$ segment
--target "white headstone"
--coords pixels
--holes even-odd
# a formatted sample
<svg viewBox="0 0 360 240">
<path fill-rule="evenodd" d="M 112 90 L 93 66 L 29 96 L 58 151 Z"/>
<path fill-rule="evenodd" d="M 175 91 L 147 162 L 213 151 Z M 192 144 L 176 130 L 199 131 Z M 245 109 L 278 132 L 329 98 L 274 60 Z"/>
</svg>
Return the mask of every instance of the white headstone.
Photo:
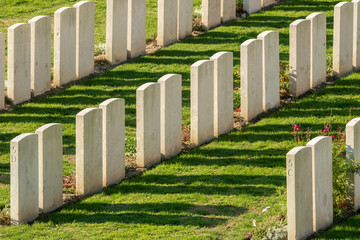
<svg viewBox="0 0 360 240">
<path fill-rule="evenodd" d="M 161 46 L 166 46 L 177 41 L 177 22 L 178 18 L 177 13 L 178 15 L 178 0 L 158 0 L 158 27 L 157 44 Z"/>
<path fill-rule="evenodd" d="M 360 68 L 360 0 L 352 0 L 354 10 L 353 21 L 354 22 L 353 27 L 353 68 L 356 68 L 354 69 L 359 70 Z"/>
<path fill-rule="evenodd" d="M 51 84 L 51 54 L 52 48 L 51 27 L 51 18 L 47 16 L 39 16 L 30 20 L 29 22 L 31 26 L 31 89 L 33 90 L 34 96 L 40 95 L 46 91 L 50 90 Z"/>
<path fill-rule="evenodd" d="M 7 57 L 8 63 L 7 74 L 8 72 L 7 87 L 7 93 L 8 97 L 12 102 L 14 104 L 18 104 L 26 101 L 31 98 L 31 77 L 30 72 L 31 60 L 30 55 L 31 51 L 30 28 L 30 24 L 24 23 L 19 23 L 12 26 L 8 29 L 8 53 Z"/>
<path fill-rule="evenodd" d="M 38 145 L 39 153 L 38 151 L 39 161 L 39 208 L 44 212 L 48 212 L 54 210 L 58 208 L 62 205 L 63 199 L 63 194 L 62 163 L 63 144 L 62 137 L 62 124 L 48 124 L 43 126 L 36 130 L 36 134 L 38 135 Z"/>
<path fill-rule="evenodd" d="M 221 0 L 221 18 L 223 23 L 231 20 L 236 19 L 236 0 Z"/>
<path fill-rule="evenodd" d="M 250 39 L 241 44 L 241 115 L 246 121 L 250 121 L 263 112 L 263 102 L 262 98 L 263 80 L 262 53 L 263 55 L 262 44 L 262 40 Z"/>
<path fill-rule="evenodd" d="M 314 138 L 309 142 L 305 145 L 312 148 L 312 173 L 313 207 L 313 228 L 314 232 L 318 232 L 319 230 L 323 230 L 327 228 L 333 224 L 333 206 L 332 163 L 332 141 L 331 137 L 326 136 L 321 136 Z"/>
<path fill-rule="evenodd" d="M 262 8 L 266 8 L 267 7 L 275 4 L 277 2 L 274 0 L 261 0 L 261 6 Z"/>
<path fill-rule="evenodd" d="M 334 6 L 334 18 L 333 45 L 333 74 L 338 77 L 346 76 L 352 72 L 353 62 L 353 33 L 354 28 L 353 24 L 354 4 L 351 2 L 341 2 Z"/>
<path fill-rule="evenodd" d="M 136 92 L 136 125 L 137 147 L 137 165 L 140 167 L 149 167 L 161 162 L 161 153 L 160 138 L 161 134 L 160 125 L 160 84 L 156 83 L 146 83 L 139 87 Z"/>
<path fill-rule="evenodd" d="M 310 52 L 311 48 L 310 41 L 310 35 L 311 29 L 310 20 L 301 20 L 303 19 L 294 21 L 290 25 L 290 50 L 289 73 L 289 89 L 291 96 L 298 97 L 306 92 L 310 89 Z"/>
<path fill-rule="evenodd" d="M 106 187 L 110 185 L 118 183 L 125 178 L 125 100 L 118 98 L 112 98 L 114 99 L 109 99 L 100 104 L 100 108 L 102 109 L 103 113 L 103 186 Z"/>
<path fill-rule="evenodd" d="M 109 61 L 114 64 L 125 62 L 127 59 L 127 38 L 128 16 L 128 0 L 107 0 L 107 6 L 106 29 L 106 56 Z"/>
<path fill-rule="evenodd" d="M 324 82 L 326 82 L 326 73 L 327 69 L 326 62 L 326 13 L 311 13 L 306 19 L 310 20 L 311 29 L 310 38 L 310 43 L 311 47 L 310 54 L 310 88 L 314 88 Z"/>
<path fill-rule="evenodd" d="M 54 25 L 54 84 L 59 87 L 76 79 L 76 9 L 72 7 L 63 7 L 55 12 Z"/>
<path fill-rule="evenodd" d="M 95 26 L 95 2 L 89 1 L 80 1 L 73 6 L 76 8 L 76 74 L 77 78 L 81 78 L 89 75 L 94 73 L 94 42 L 95 34 L 94 30 Z"/>
<path fill-rule="evenodd" d="M 146 40 L 146 0 L 129 0 L 128 5 L 128 21 L 127 44 L 128 58 L 133 58 L 145 54 Z"/>
<path fill-rule="evenodd" d="M 178 74 L 168 74 L 157 80 L 160 85 L 160 114 L 161 118 L 160 122 L 161 134 L 161 154 L 166 158 L 170 158 L 177 155 L 181 152 L 182 138 L 182 82 L 182 76 Z"/>
<path fill-rule="evenodd" d="M 217 26 L 221 24 L 221 0 L 202 0 L 202 22 L 205 27 L 209 29 Z"/>
<path fill-rule="evenodd" d="M 202 60 L 198 61 L 191 66 L 191 73 L 190 90 L 191 96 L 190 100 L 191 104 L 191 142 L 197 145 L 201 145 L 205 143 L 210 142 L 214 137 L 214 62 L 209 60 Z"/>
<path fill-rule="evenodd" d="M 251 14 L 257 12 L 261 10 L 261 1 L 263 0 L 243 0 L 244 10 L 249 14 Z"/>
<path fill-rule="evenodd" d="M 218 52 L 210 58 L 214 63 L 214 137 L 219 137 L 219 136 L 230 132 L 233 128 L 233 63 L 233 52 Z"/>
<path fill-rule="evenodd" d="M 177 31 L 178 31 L 177 35 L 177 39 L 180 40 L 192 34 L 192 30 L 193 10 L 193 0 L 178 0 L 178 20 Z"/>
<path fill-rule="evenodd" d="M 262 76 L 263 82 L 263 110 L 266 111 L 270 109 L 275 108 L 280 106 L 280 93 L 279 60 L 279 32 L 275 31 L 266 31 L 258 35 L 258 39 L 262 40 L 263 51 L 262 55 L 263 77 Z"/>
<path fill-rule="evenodd" d="M 5 108 L 5 35 L 4 33 L 0 33 L 0 110 Z"/>
<path fill-rule="evenodd" d="M 288 233 L 288 239 L 305 239 L 313 234 L 313 205 L 312 182 L 312 151 L 310 147 L 296 147 L 287 153 L 286 159 L 287 179 L 287 203 Z"/>
<path fill-rule="evenodd" d="M 355 118 L 350 121 L 346 126 L 346 155 L 347 161 L 352 162 L 356 160 L 359 161 L 360 157 L 360 118 Z M 360 174 L 349 174 L 348 185 L 349 183 L 348 190 L 348 198 L 350 202 L 351 206 L 355 212 L 360 209 Z"/>
<path fill-rule="evenodd" d="M 10 195 L 11 199 L 10 201 L 11 209 L 11 220 L 12 224 L 17 224 L 26 223 L 34 220 L 39 216 L 38 171 L 38 136 L 35 134 L 26 133 L 28 134 L 22 134 L 11 140 L 10 147 L 10 185 L 11 191 Z"/>
<path fill-rule="evenodd" d="M 89 108 L 79 112 L 76 116 L 76 193 L 80 195 L 90 195 L 101 191 L 103 186 L 102 167 L 102 126 L 102 109 Z"/>
</svg>

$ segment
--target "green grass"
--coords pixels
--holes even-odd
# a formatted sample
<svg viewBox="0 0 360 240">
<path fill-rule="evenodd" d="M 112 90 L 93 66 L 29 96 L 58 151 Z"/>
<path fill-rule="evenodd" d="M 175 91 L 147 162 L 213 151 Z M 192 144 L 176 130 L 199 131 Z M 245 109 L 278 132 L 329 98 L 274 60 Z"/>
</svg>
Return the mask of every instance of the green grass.
<svg viewBox="0 0 360 240">
<path fill-rule="evenodd" d="M 359 117 L 359 74 L 354 74 L 252 125 L 240 132 L 236 131 L 194 151 L 183 154 L 147 172 L 143 176 L 126 181 L 97 195 L 49 216 L 31 226 L 9 227 L 0 228 L 0 237 L 5 238 L 45 238 L 51 235 L 55 239 L 81 239 L 85 238 L 98 239 L 100 235 L 103 239 L 122 238 L 136 239 L 149 238 L 196 239 L 240 239 L 253 234 L 259 236 L 271 225 L 282 226 L 286 224 L 286 194 L 285 157 L 288 150 L 297 145 L 292 138 L 292 122 L 302 125 L 303 130 L 309 127 L 314 131 L 321 131 L 332 109 L 334 117 L 333 121 L 334 129 L 348 118 L 348 109 L 354 106 L 353 115 Z M 156 53 L 139 58 L 53 96 L 46 97 L 38 101 L 20 106 L 9 112 L 0 115 L 0 201 L 2 206 L 7 205 L 9 198 L 9 141 L 21 133 L 33 132 L 44 124 L 52 122 L 62 123 L 64 130 L 64 155 L 71 155 L 75 154 L 75 115 L 84 108 L 95 107 L 108 98 L 121 97 L 126 99 L 126 135 L 128 139 L 135 139 L 136 89 L 145 82 L 155 82 L 166 73 L 178 73 L 183 75 L 183 124 L 190 124 L 190 65 L 201 59 L 208 59 L 218 51 L 232 51 L 234 55 L 234 71 L 238 72 L 240 43 L 266 30 L 276 30 L 280 32 L 280 58 L 283 63 L 288 63 L 289 24 L 296 19 L 303 18 L 313 12 L 322 11 L 328 14 L 328 56 L 332 55 L 332 26 L 333 6 L 340 1 L 312 0 L 293 0 L 269 10 L 215 29 L 198 37 L 189 39 L 160 50 Z M 75 164 L 64 161 L 64 173 L 68 174 L 74 171 Z M 262 209 L 271 205 L 269 212 L 260 215 Z M 257 228 L 252 226 L 252 220 L 257 220 Z M 233 85 L 239 87 L 238 78 Z"/>
<path fill-rule="evenodd" d="M 360 239 L 360 227 L 359 229 L 360 221 L 360 215 L 358 214 L 350 218 L 345 222 L 339 225 L 335 226 L 330 230 L 324 233 L 317 237 L 314 237 L 314 239 Z"/>
</svg>

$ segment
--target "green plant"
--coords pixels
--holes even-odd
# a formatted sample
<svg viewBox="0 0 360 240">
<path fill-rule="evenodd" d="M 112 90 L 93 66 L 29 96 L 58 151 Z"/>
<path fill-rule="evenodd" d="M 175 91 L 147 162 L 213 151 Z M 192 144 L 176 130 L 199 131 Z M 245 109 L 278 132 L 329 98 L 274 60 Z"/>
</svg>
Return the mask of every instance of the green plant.
<svg viewBox="0 0 360 240">
<path fill-rule="evenodd" d="M 241 106 L 241 92 L 240 90 L 237 90 L 233 91 L 234 106 L 234 110 L 238 110 Z"/>
<path fill-rule="evenodd" d="M 125 156 L 133 158 L 136 158 L 136 138 L 134 137 L 126 137 L 125 140 Z"/>
</svg>

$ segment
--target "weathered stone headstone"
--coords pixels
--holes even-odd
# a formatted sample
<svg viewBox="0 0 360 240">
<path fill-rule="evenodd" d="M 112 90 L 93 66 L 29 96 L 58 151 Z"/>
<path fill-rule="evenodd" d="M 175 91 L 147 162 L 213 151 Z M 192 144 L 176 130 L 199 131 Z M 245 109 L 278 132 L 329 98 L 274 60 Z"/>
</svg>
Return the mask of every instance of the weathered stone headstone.
<svg viewBox="0 0 360 240">
<path fill-rule="evenodd" d="M 106 187 L 110 185 L 118 183 L 125 178 L 125 100 L 118 98 L 112 98 L 114 99 L 109 99 L 100 104 L 100 108 L 102 109 L 103 113 L 103 186 Z"/>
<path fill-rule="evenodd" d="M 177 17 L 178 11 L 178 0 L 158 0 L 158 27 L 157 44 L 161 46 L 166 46 L 172 43 L 177 41 L 177 25 L 178 15 Z"/>
<path fill-rule="evenodd" d="M 39 197 L 38 190 L 39 192 L 38 179 L 38 136 L 35 134 L 26 133 L 28 134 L 22 134 L 11 140 L 10 147 L 10 189 L 11 220 L 12 224 L 20 224 L 35 220 L 39 214 Z"/>
<path fill-rule="evenodd" d="M 243 1 L 244 9 L 248 14 L 251 14 L 257 12 L 261 10 L 261 1 L 263 0 L 245 0 Z"/>
<path fill-rule="evenodd" d="M 89 75 L 94 73 L 94 42 L 95 34 L 94 30 L 95 26 L 95 2 L 91 1 L 80 1 L 73 6 L 76 8 L 76 75 L 78 79 Z"/>
<path fill-rule="evenodd" d="M 161 134 L 160 125 L 160 84 L 156 83 L 146 83 L 139 87 L 136 92 L 136 125 L 137 147 L 137 158 L 136 162 L 139 167 L 149 167 L 155 165 L 161 161 L 161 153 L 160 138 Z"/>
<path fill-rule="evenodd" d="M 310 54 L 310 88 L 314 88 L 324 82 L 326 82 L 326 73 L 327 69 L 326 62 L 326 13 L 311 13 L 306 19 L 310 20 L 311 29 L 310 38 L 310 43 L 311 47 Z"/>
<path fill-rule="evenodd" d="M 353 25 L 353 68 L 355 68 L 355 70 L 359 70 L 360 68 L 360 0 L 352 0 L 354 11 L 353 20 L 354 24 Z"/>
<path fill-rule="evenodd" d="M 263 98 L 263 110 L 266 111 L 270 109 L 275 108 L 280 106 L 280 93 L 279 60 L 279 32 L 275 31 L 266 31 L 258 35 L 258 39 L 262 40 L 262 52 L 263 84 L 263 88 L 262 92 Z"/>
<path fill-rule="evenodd" d="M 263 86 L 263 67 L 262 56 L 263 52 L 262 47 L 262 40 L 250 39 L 241 44 L 241 115 L 246 121 L 250 121 L 260 114 L 263 110 L 262 90 Z"/>
<path fill-rule="evenodd" d="M 0 110 L 5 108 L 5 35 L 4 33 L 0 33 Z"/>
<path fill-rule="evenodd" d="M 193 0 L 178 0 L 178 23 L 177 27 L 178 31 L 177 35 L 177 39 L 180 40 L 192 34 L 192 30 L 193 10 Z"/>
<path fill-rule="evenodd" d="M 89 108 L 79 112 L 76 116 L 76 193 L 80 195 L 90 195 L 101 191 L 103 186 L 102 167 L 102 126 L 102 109 L 93 108 Z"/>
<path fill-rule="evenodd" d="M 7 84 L 7 94 L 12 103 L 16 104 L 24 102 L 31 98 L 31 77 L 30 73 L 31 63 L 31 43 L 30 24 L 26 23 L 19 23 L 12 26 L 8 29 L 8 67 L 7 71 L 8 75 Z"/>
<path fill-rule="evenodd" d="M 191 100 L 190 98 L 191 106 L 191 142 L 197 145 L 201 145 L 210 141 L 214 138 L 214 62 L 207 60 L 198 61 L 191 66 L 191 79 L 190 84 Z"/>
<path fill-rule="evenodd" d="M 59 87 L 76 79 L 76 9 L 73 7 L 63 7 L 55 12 L 54 25 L 54 84 Z"/>
<path fill-rule="evenodd" d="M 289 73 L 289 89 L 291 96 L 298 97 L 306 92 L 310 89 L 310 52 L 311 48 L 310 41 L 310 35 L 311 29 L 310 20 L 305 20 L 301 19 L 295 21 L 290 24 L 290 50 Z"/>
<path fill-rule="evenodd" d="M 39 208 L 44 212 L 48 212 L 54 210 L 58 208 L 62 205 L 63 199 L 63 190 L 62 167 L 62 155 L 63 151 L 62 130 L 62 124 L 48 124 L 43 126 L 36 130 L 36 134 L 38 135 L 38 142 L 39 172 Z"/>
<path fill-rule="evenodd" d="M 221 0 L 221 18 L 223 23 L 231 20 L 236 19 L 236 0 Z"/>
<path fill-rule="evenodd" d="M 296 147 L 287 153 L 286 159 L 287 179 L 287 197 L 288 239 L 305 239 L 313 234 L 313 205 L 312 182 L 312 151 L 310 147 Z"/>
<path fill-rule="evenodd" d="M 355 118 L 350 121 L 346 126 L 346 157 L 348 162 L 352 162 L 357 161 L 359 162 L 360 156 L 360 118 Z M 352 207 L 355 212 L 360 209 L 360 174 L 349 174 L 348 185 L 348 198 L 350 202 L 350 206 Z"/>
<path fill-rule="evenodd" d="M 333 44 L 333 74 L 338 77 L 346 76 L 352 72 L 353 62 L 353 31 L 354 27 L 353 24 L 354 4 L 351 2 L 341 2 L 334 6 L 334 21 Z"/>
<path fill-rule="evenodd" d="M 230 132 L 233 128 L 233 63 L 233 52 L 218 52 L 209 59 L 214 62 L 214 137 L 219 137 L 219 136 Z"/>
<path fill-rule="evenodd" d="M 314 232 L 318 232 L 319 230 L 323 230 L 333 224 L 333 206 L 332 163 L 332 141 L 331 137 L 327 136 L 321 136 L 313 139 L 307 143 L 306 147 L 311 147 L 312 151 L 312 173 L 313 207 L 313 228 Z"/>
<path fill-rule="evenodd" d="M 127 60 L 127 38 L 128 16 L 128 0 L 107 0 L 107 6 L 106 29 L 106 56 L 109 61 L 113 64 L 124 62 Z"/>
<path fill-rule="evenodd" d="M 51 84 L 51 52 L 52 48 L 51 27 L 51 18 L 47 16 L 39 16 L 30 20 L 29 22 L 31 26 L 31 89 L 33 90 L 34 96 L 40 95 L 46 91 L 50 90 Z"/>
<path fill-rule="evenodd" d="M 261 6 L 262 8 L 266 8 L 267 7 L 275 4 L 276 3 L 275 0 L 261 0 Z"/>
<path fill-rule="evenodd" d="M 129 0 L 128 5 L 128 15 L 127 44 L 128 58 L 133 58 L 145 54 L 146 40 L 146 0 Z"/>
<path fill-rule="evenodd" d="M 221 0 L 202 0 L 202 22 L 204 26 L 208 29 L 215 27 L 221 24 Z"/>
<path fill-rule="evenodd" d="M 160 123 L 161 133 L 161 154 L 166 158 L 170 158 L 177 155 L 181 152 L 182 138 L 181 134 L 182 128 L 182 76 L 178 74 L 168 74 L 157 80 L 160 85 L 160 113 L 161 119 Z"/>
</svg>

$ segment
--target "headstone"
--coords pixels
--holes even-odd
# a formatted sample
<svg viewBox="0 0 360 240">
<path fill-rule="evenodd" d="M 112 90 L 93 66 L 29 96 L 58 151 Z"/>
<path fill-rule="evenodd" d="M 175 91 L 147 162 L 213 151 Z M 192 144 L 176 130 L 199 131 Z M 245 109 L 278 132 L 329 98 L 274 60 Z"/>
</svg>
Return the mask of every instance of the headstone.
<svg viewBox="0 0 360 240">
<path fill-rule="evenodd" d="M 178 11 L 178 0 L 158 0 L 158 27 L 157 44 L 161 46 L 166 46 L 177 41 L 177 23 L 178 15 L 177 17 Z"/>
<path fill-rule="evenodd" d="M 177 35 L 177 39 L 180 40 L 190 35 L 192 35 L 192 30 L 193 10 L 193 0 L 178 0 L 178 20 L 177 31 L 178 31 Z"/>
<path fill-rule="evenodd" d="M 160 122 L 161 134 L 161 154 L 167 159 L 177 155 L 181 152 L 182 140 L 182 76 L 178 74 L 168 74 L 157 80 L 160 85 L 160 114 L 161 118 Z"/>
<path fill-rule="evenodd" d="M 191 71 L 190 92 L 191 96 L 190 100 L 191 106 L 191 142 L 198 146 L 211 141 L 214 137 L 214 62 L 207 60 L 201 60 L 194 63 L 191 67 Z"/>
<path fill-rule="evenodd" d="M 139 87 L 136 92 L 136 125 L 137 147 L 137 158 L 136 162 L 139 167 L 149 167 L 161 162 L 161 153 L 160 138 L 161 134 L 160 123 L 160 84 L 156 83 L 146 83 Z"/>
<path fill-rule="evenodd" d="M 245 0 L 243 1 L 244 9 L 248 14 L 250 14 L 255 13 L 261 10 L 261 1 L 263 0 Z"/>
<path fill-rule="evenodd" d="M 360 141 L 360 118 L 355 118 L 350 121 L 346 126 L 346 157 L 349 162 L 359 161 L 360 157 L 360 147 L 359 149 Z M 348 185 L 348 198 L 350 202 L 350 207 L 352 207 L 355 212 L 360 209 L 360 174 L 349 174 Z"/>
<path fill-rule="evenodd" d="M 221 18 L 223 23 L 231 20 L 236 19 L 236 0 L 221 0 Z"/>
<path fill-rule="evenodd" d="M 221 0 L 202 0 L 202 22 L 204 26 L 208 29 L 215 27 L 221 24 Z"/>
<path fill-rule="evenodd" d="M 11 191 L 10 196 L 11 198 L 10 203 L 11 207 L 10 211 L 12 224 L 16 225 L 29 222 L 34 220 L 39 216 L 38 171 L 38 136 L 35 134 L 26 133 L 28 134 L 22 134 L 11 140 L 10 147 L 10 185 Z"/>
<path fill-rule="evenodd" d="M 250 39 L 241 44 L 241 115 L 246 121 L 250 121 L 260 114 L 263 110 L 262 90 L 263 80 L 262 53 L 263 55 L 262 44 L 262 40 Z"/>
<path fill-rule="evenodd" d="M 31 51 L 30 36 L 30 24 L 24 23 L 19 23 L 12 26 L 8 29 L 8 67 L 7 71 L 8 75 L 7 84 L 7 93 L 8 97 L 12 102 L 14 104 L 18 104 L 26 101 L 31 98 L 31 77 L 30 72 L 31 60 L 30 55 Z"/>
<path fill-rule="evenodd" d="M 277 2 L 274 0 L 261 0 L 261 6 L 262 8 L 266 8 L 267 7 L 275 4 Z"/>
<path fill-rule="evenodd" d="M 353 33 L 354 28 L 353 24 L 354 4 L 351 2 L 341 2 L 334 6 L 334 20 L 333 43 L 333 72 L 334 76 L 339 77 L 346 76 L 352 72 L 353 62 Z"/>
<path fill-rule="evenodd" d="M 95 34 L 94 30 L 95 26 L 95 2 L 91 1 L 80 1 L 73 6 L 76 8 L 76 75 L 78 79 L 89 75 L 94 73 L 94 42 Z"/>
<path fill-rule="evenodd" d="M 326 13 L 311 13 L 306 19 L 310 20 L 311 29 L 310 38 L 310 88 L 314 88 L 324 82 L 326 82 L 326 73 L 327 69 L 326 62 Z"/>
<path fill-rule="evenodd" d="M 218 52 L 209 59 L 214 62 L 214 137 L 218 137 L 221 135 L 228 133 L 233 130 L 233 70 L 233 52 Z"/>
<path fill-rule="evenodd" d="M 47 16 L 39 16 L 30 20 L 29 22 L 31 26 L 31 89 L 33 90 L 34 96 L 40 95 L 45 92 L 50 90 L 51 84 L 51 54 L 52 48 L 51 27 L 51 18 Z"/>
<path fill-rule="evenodd" d="M 127 38 L 128 16 L 128 0 L 107 0 L 107 6 L 106 29 L 106 56 L 109 61 L 113 64 L 124 62 L 127 60 Z"/>
<path fill-rule="evenodd" d="M 5 35 L 4 33 L 0 33 L 0 110 L 5 108 Z"/>
<path fill-rule="evenodd" d="M 305 239 L 313 234 L 313 205 L 312 182 L 312 152 L 311 147 L 296 147 L 287 153 L 286 159 L 287 179 L 287 199 L 288 239 Z"/>
<path fill-rule="evenodd" d="M 290 45 L 289 78 L 289 93 L 295 97 L 298 97 L 306 92 L 310 89 L 310 48 L 311 50 L 310 41 L 310 33 L 311 29 L 310 20 L 301 20 L 303 19 L 294 21 L 290 25 Z"/>
<path fill-rule="evenodd" d="M 72 7 L 63 7 L 55 12 L 54 25 L 54 84 L 59 87 L 76 79 L 76 9 Z"/>
<path fill-rule="evenodd" d="M 353 20 L 354 24 L 353 25 L 353 68 L 355 68 L 355 70 L 359 70 L 360 68 L 360 0 L 352 0 L 354 11 Z"/>
<path fill-rule="evenodd" d="M 58 208 L 62 205 L 63 200 L 63 196 L 62 161 L 63 145 L 62 136 L 62 124 L 48 124 L 43 126 L 36 130 L 36 134 L 38 135 L 38 142 L 39 170 L 39 207 L 43 212 L 47 212 L 52 211 Z"/>
<path fill-rule="evenodd" d="M 79 112 L 76 116 L 76 193 L 80 195 L 90 195 L 101 191 L 103 186 L 102 167 L 102 109 L 89 108 Z"/>
<path fill-rule="evenodd" d="M 103 173 L 103 186 L 106 187 L 110 185 L 116 184 L 125 178 L 125 100 L 118 98 L 112 98 L 114 99 L 109 99 L 100 104 L 103 114 Z"/>
<path fill-rule="evenodd" d="M 333 224 L 333 201 L 332 168 L 332 141 L 331 137 L 327 136 L 320 136 L 315 138 L 308 142 L 306 146 L 311 147 L 312 151 L 312 173 L 313 207 L 313 231 L 318 232 L 319 230 L 323 230 L 327 228 Z"/>
<path fill-rule="evenodd" d="M 127 45 L 128 58 L 133 58 L 145 54 L 146 40 L 146 0 L 129 0 L 128 5 L 128 12 Z"/>
<path fill-rule="evenodd" d="M 280 106 L 280 82 L 279 71 L 280 73 L 279 64 L 279 32 L 275 31 L 266 31 L 258 35 L 258 39 L 262 40 L 262 57 L 263 77 L 262 75 L 263 83 L 263 88 L 262 92 L 263 98 L 263 110 L 266 111 L 270 109 L 275 108 Z"/>
</svg>

